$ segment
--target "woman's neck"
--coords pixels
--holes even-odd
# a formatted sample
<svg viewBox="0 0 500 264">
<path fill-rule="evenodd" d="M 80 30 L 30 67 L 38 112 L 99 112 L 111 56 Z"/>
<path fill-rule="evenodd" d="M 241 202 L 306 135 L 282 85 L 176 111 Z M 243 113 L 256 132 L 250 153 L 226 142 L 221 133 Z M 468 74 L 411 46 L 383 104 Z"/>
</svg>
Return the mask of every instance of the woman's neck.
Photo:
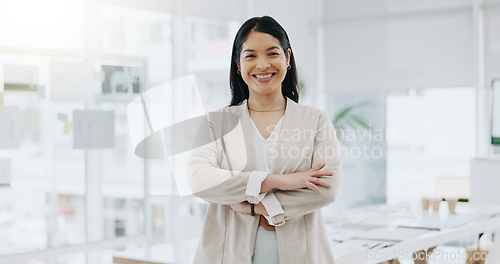
<svg viewBox="0 0 500 264">
<path fill-rule="evenodd" d="M 286 108 L 286 100 L 281 93 L 279 95 L 275 96 L 258 96 L 260 95 L 255 96 L 249 95 L 248 101 L 247 102 L 248 108 L 252 109 L 253 110 L 263 111 L 282 110 Z"/>
</svg>

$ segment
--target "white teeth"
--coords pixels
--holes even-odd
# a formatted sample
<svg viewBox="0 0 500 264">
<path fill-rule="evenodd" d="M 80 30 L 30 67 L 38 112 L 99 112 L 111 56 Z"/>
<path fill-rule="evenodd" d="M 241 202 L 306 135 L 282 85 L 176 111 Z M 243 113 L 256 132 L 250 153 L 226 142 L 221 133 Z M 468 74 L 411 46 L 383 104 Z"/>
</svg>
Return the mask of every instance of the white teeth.
<svg viewBox="0 0 500 264">
<path fill-rule="evenodd" d="M 272 73 L 264 75 L 258 75 L 256 74 L 255 76 L 260 79 L 264 79 L 269 78 L 272 76 Z"/>
</svg>

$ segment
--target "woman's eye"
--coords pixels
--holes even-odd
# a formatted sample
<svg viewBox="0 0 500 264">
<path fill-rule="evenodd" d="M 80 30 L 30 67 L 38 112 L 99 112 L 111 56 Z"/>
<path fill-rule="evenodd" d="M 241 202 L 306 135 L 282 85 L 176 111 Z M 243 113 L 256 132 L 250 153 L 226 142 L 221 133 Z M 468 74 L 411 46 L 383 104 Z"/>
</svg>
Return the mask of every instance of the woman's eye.
<svg viewBox="0 0 500 264">
<path fill-rule="evenodd" d="M 279 55 L 279 53 L 275 52 L 273 52 L 269 54 L 270 56 Z"/>
<path fill-rule="evenodd" d="M 249 55 L 245 56 L 245 58 L 251 58 L 256 56 L 254 55 Z"/>
</svg>

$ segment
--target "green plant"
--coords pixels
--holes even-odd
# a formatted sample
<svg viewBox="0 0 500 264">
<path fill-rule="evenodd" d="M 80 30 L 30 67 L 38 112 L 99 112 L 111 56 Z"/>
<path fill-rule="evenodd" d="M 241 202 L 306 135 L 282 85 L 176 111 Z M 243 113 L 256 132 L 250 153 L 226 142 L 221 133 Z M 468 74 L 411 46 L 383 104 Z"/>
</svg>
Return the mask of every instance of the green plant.
<svg viewBox="0 0 500 264">
<path fill-rule="evenodd" d="M 332 118 L 332 123 L 335 128 L 337 133 L 337 137 L 342 141 L 343 137 L 342 138 L 342 133 L 348 129 L 353 129 L 362 128 L 367 130 L 371 130 L 371 127 L 364 117 L 358 111 L 370 105 L 370 101 L 363 101 L 358 103 L 357 103 L 343 107 L 335 114 L 333 120 Z"/>
<path fill-rule="evenodd" d="M 303 98 L 306 96 L 308 88 L 309 82 L 307 77 L 302 71 L 297 68 L 297 79 L 298 91 L 301 98 Z"/>
</svg>

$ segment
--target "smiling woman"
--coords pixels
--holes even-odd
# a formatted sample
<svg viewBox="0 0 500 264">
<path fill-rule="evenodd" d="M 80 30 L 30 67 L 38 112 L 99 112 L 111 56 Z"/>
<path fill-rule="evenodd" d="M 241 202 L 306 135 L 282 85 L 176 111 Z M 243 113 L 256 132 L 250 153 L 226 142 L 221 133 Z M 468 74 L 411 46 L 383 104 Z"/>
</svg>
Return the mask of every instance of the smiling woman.
<svg viewBox="0 0 500 264">
<path fill-rule="evenodd" d="M 303 263 L 333 263 L 333 256 L 325 233 L 320 209 L 332 203 L 338 190 L 341 173 L 341 162 L 337 137 L 331 122 L 323 111 L 299 104 L 297 75 L 293 53 L 286 31 L 272 18 L 265 16 L 253 18 L 245 22 L 238 31 L 233 46 L 230 77 L 232 97 L 230 105 L 220 110 L 223 115 L 214 113 L 199 128 L 197 139 L 209 141 L 191 152 L 187 176 L 193 194 L 209 202 L 201 240 L 193 263 L 231 263 L 254 264 Z M 237 116 L 238 124 L 231 127 L 230 120 L 220 120 L 216 116 Z M 296 131 L 299 136 L 291 137 L 289 131 Z"/>
<path fill-rule="evenodd" d="M 295 102 L 299 101 L 297 75 L 295 64 L 294 56 L 286 31 L 275 20 L 269 17 L 263 17 L 261 18 L 253 18 L 244 23 L 241 27 L 236 36 L 233 46 L 230 75 L 230 83 L 232 95 L 231 106 L 240 104 L 243 100 L 248 99 L 250 90 L 258 89 L 259 84 L 268 83 L 274 87 L 280 87 L 283 95 L 291 99 Z M 257 81 L 258 77 L 263 78 L 262 82 Z M 271 79 L 268 74 L 272 74 Z"/>
<path fill-rule="evenodd" d="M 238 66 L 241 76 L 249 88 L 250 97 L 261 96 L 267 96 L 281 93 L 281 84 L 286 75 L 287 68 L 289 66 L 291 50 L 289 49 L 285 52 L 281 47 L 279 41 L 271 35 L 260 32 L 253 31 L 247 36 L 247 40 L 243 44 L 243 49 Z"/>
</svg>

